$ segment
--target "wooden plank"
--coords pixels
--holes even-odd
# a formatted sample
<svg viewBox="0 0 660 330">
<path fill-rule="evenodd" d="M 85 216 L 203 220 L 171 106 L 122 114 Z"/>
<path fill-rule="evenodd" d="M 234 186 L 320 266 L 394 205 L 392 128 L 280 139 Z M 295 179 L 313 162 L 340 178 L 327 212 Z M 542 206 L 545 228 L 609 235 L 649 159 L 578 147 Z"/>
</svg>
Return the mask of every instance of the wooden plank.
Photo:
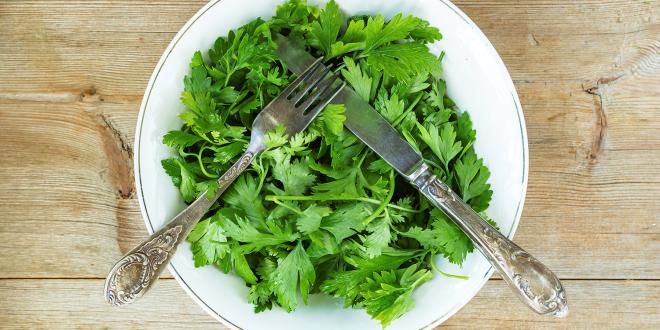
<svg viewBox="0 0 660 330">
<path fill-rule="evenodd" d="M 87 328 L 127 328 L 154 329 L 174 326 L 194 329 L 225 328 L 194 303 L 172 279 L 162 281 L 137 303 L 119 308 L 109 306 L 101 297 L 102 280 L 59 280 L 0 280 L 0 323 L 5 328 L 45 328 L 54 329 Z M 572 329 L 579 328 L 606 328 L 651 329 L 660 327 L 660 312 L 652 302 L 660 300 L 660 284 L 656 281 L 588 281 L 578 280 L 565 282 L 572 311 L 565 320 L 539 316 L 530 311 L 517 300 L 501 280 L 491 280 L 470 303 L 442 326 L 462 329 L 521 328 L 529 329 L 550 328 Z"/>
<path fill-rule="evenodd" d="M 660 177 L 660 113 L 653 110 L 660 107 L 660 91 L 642 87 L 660 84 L 658 76 L 640 74 L 599 85 L 597 91 L 585 92 L 593 87 L 580 83 L 518 83 L 530 138 L 530 179 L 527 199 L 522 221 L 515 240 L 550 265 L 562 278 L 647 279 L 659 278 L 660 262 L 644 256 L 660 253 L 657 223 L 660 205 L 655 196 L 660 195 L 660 186 L 655 178 Z M 98 94 L 88 92 L 75 97 L 50 93 L 42 96 L 46 101 L 30 101 L 32 95 L 14 94 L 13 99 L 0 101 L 0 127 L 4 132 L 0 141 L 13 155 L 1 159 L 0 194 L 13 197 L 0 206 L 3 217 L 0 222 L 5 229 L 0 235 L 0 247 L 11 253 L 0 255 L 0 277 L 98 278 L 103 276 L 118 257 L 146 235 L 133 192 L 130 152 L 139 97 L 112 96 L 100 101 Z M 604 130 L 597 123 L 603 113 L 607 124 Z M 603 133 L 595 150 L 594 142 Z"/>
<path fill-rule="evenodd" d="M 205 329 L 214 328 L 227 329 L 206 313 L 190 298 L 186 294 L 173 279 L 160 281 L 139 303 L 118 308 L 110 305 L 103 299 L 103 281 L 99 279 L 88 280 L 74 279 L 63 279 L 61 280 L 0 280 L 0 326 L 4 329 L 134 329 L 159 329 L 168 328 Z"/>
<path fill-rule="evenodd" d="M 199 1 L 158 3 L 157 7 L 148 2 L 101 1 L 97 2 L 37 1 L 13 1 L 0 4 L 3 19 L 0 31 L 0 56 L 3 60 L 0 76 L 10 78 L 0 80 L 0 92 L 12 93 L 61 92 L 78 94 L 85 90 L 96 89 L 100 95 L 141 95 L 154 66 L 174 34 L 203 3 Z M 656 1 L 606 1 L 602 3 L 585 3 L 568 5 L 562 2 L 512 2 L 507 5 L 466 2 L 462 5 L 482 28 L 500 53 L 516 81 L 593 80 L 618 74 L 639 61 L 649 61 L 649 56 L 657 57 L 659 44 L 656 37 L 660 32 L 657 10 L 653 11 Z M 650 50 L 650 55 L 638 56 L 641 49 Z M 626 62 L 625 58 L 634 58 L 638 60 Z"/>
<path fill-rule="evenodd" d="M 536 315 L 519 302 L 503 281 L 491 280 L 464 308 L 446 322 L 442 327 L 464 329 L 501 329 L 505 328 L 526 329 L 657 329 L 660 325 L 660 311 L 655 304 L 660 298 L 660 283 L 656 281 L 605 281 L 573 280 L 563 281 L 567 291 L 567 296 L 570 306 L 570 313 L 566 319 L 558 319 Z"/>
<path fill-rule="evenodd" d="M 1 207 L 3 229 L 0 233 L 0 249 L 9 252 L 0 254 L 0 262 L 4 263 L 1 273 L 3 277 L 98 277 L 108 270 L 113 260 L 146 234 L 134 194 L 134 183 L 132 171 L 132 128 L 135 120 L 136 104 L 108 104 L 104 102 L 90 105 L 84 102 L 72 103 L 36 103 L 20 102 L 0 103 L 0 121 L 3 133 L 0 139 L 13 156 L 1 158 L 0 165 L 3 169 L 0 182 L 0 196 L 4 196 Z"/>
</svg>

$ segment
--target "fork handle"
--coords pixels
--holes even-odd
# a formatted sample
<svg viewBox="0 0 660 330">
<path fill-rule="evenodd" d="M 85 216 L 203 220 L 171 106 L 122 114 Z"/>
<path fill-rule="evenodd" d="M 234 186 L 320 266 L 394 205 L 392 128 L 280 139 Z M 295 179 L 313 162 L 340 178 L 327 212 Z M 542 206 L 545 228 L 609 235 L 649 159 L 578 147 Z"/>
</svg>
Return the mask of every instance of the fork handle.
<svg viewBox="0 0 660 330">
<path fill-rule="evenodd" d="M 568 307 L 564 289 L 558 277 L 542 263 L 492 227 L 485 221 L 453 191 L 444 183 L 432 174 L 426 165 L 422 166 L 413 176 L 411 181 L 434 205 L 442 210 L 475 244 L 477 248 L 497 270 L 510 287 L 524 303 L 539 314 L 546 314 L 558 317 L 565 317 L 568 313 Z"/>
<path fill-rule="evenodd" d="M 231 184 L 249 165 L 254 157 L 255 153 L 249 150 L 243 154 L 241 158 L 218 179 L 219 188 L 213 197 L 208 199 L 205 192 L 163 227 L 154 233 L 144 241 L 121 258 L 114 266 L 107 276 L 104 289 L 105 298 L 111 304 L 117 306 L 131 303 L 146 293 L 163 271 L 176 251 L 178 246 L 187 236 L 195 225 L 204 215 L 213 204 Z"/>
</svg>

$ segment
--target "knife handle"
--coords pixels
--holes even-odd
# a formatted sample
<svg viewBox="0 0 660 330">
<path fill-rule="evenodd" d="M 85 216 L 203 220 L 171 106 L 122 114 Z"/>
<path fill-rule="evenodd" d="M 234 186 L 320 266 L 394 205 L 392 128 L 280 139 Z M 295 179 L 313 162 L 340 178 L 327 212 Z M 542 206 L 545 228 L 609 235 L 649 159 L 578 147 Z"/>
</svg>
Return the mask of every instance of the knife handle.
<svg viewBox="0 0 660 330">
<path fill-rule="evenodd" d="M 509 286 L 521 300 L 537 313 L 559 317 L 565 317 L 568 313 L 568 307 L 564 289 L 559 279 L 550 269 L 488 224 L 448 186 L 435 176 L 431 172 L 426 165 L 422 165 L 414 174 L 410 176 L 410 180 L 433 204 L 444 212 L 475 244 L 477 248 L 499 272 Z"/>
</svg>

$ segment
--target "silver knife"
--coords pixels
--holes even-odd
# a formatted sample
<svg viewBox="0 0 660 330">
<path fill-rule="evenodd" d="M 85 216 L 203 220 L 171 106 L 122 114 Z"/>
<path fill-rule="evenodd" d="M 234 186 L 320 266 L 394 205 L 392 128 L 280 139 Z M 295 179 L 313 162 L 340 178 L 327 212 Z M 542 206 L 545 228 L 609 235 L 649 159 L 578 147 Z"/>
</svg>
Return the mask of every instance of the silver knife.
<svg viewBox="0 0 660 330">
<path fill-rule="evenodd" d="M 346 108 L 345 112 L 346 120 L 344 124 L 347 128 L 420 191 L 432 204 L 440 209 L 455 223 L 462 229 L 475 244 L 477 248 L 496 269 L 521 300 L 537 313 L 559 317 L 565 317 L 568 313 L 568 307 L 564 289 L 559 279 L 550 269 L 488 224 L 442 181 L 433 175 L 421 157 L 378 112 L 360 97 L 353 89 L 346 87 L 331 101 L 335 103 L 343 103 Z M 299 74 L 316 59 L 287 38 L 279 34 L 274 37 L 279 47 L 277 52 L 293 73 Z"/>
</svg>

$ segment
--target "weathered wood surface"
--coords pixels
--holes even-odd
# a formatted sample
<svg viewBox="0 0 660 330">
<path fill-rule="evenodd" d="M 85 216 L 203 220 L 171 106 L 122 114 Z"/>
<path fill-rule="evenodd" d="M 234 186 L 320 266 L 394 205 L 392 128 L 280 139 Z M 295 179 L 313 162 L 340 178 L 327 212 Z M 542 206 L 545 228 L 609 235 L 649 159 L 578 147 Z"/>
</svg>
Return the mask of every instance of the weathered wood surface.
<svg viewBox="0 0 660 330">
<path fill-rule="evenodd" d="M 85 329 L 93 328 L 116 329 L 153 329 L 174 328 L 197 329 L 226 329 L 193 303 L 173 279 L 164 279 L 138 304 L 115 308 L 100 300 L 100 293 L 103 283 L 102 279 L 54 279 L 36 281 L 14 280 L 0 281 L 0 298 L 4 302 L 0 307 L 0 323 L 6 328 L 32 329 L 37 328 L 70 329 L 74 328 Z M 522 307 L 501 280 L 491 280 L 489 284 L 464 308 L 442 326 L 460 329 L 499 329 L 503 328 L 534 329 L 556 328 L 575 329 L 600 329 L 611 328 L 628 329 L 659 328 L 660 324 L 660 310 L 648 301 L 660 299 L 660 284 L 656 281 L 620 281 L 616 280 L 598 281 L 570 280 L 564 281 L 571 294 L 571 314 L 564 320 L 545 318 L 534 314 Z"/>
<path fill-rule="evenodd" d="M 194 304 L 171 279 L 163 282 L 144 302 L 124 311 L 110 310 L 100 298 L 101 280 L 116 259 L 146 235 L 134 194 L 132 171 L 132 148 L 135 122 L 142 94 L 152 70 L 173 35 L 205 1 L 42 1 L 0 1 L 0 144 L 4 152 L 0 164 L 0 327 L 69 327 L 105 327 L 130 318 L 129 326 L 213 326 L 215 321 Z M 522 308 L 499 280 L 493 278 L 472 302 L 444 325 L 457 327 L 568 328 L 660 328 L 660 258 L 660 144 L 660 1 L 558 1 L 504 1 L 455 1 L 482 28 L 502 57 L 515 81 L 525 113 L 530 145 L 530 176 L 526 205 L 515 241 L 546 262 L 566 282 L 572 309 L 571 318 L 561 322 L 533 316 Z"/>
</svg>

